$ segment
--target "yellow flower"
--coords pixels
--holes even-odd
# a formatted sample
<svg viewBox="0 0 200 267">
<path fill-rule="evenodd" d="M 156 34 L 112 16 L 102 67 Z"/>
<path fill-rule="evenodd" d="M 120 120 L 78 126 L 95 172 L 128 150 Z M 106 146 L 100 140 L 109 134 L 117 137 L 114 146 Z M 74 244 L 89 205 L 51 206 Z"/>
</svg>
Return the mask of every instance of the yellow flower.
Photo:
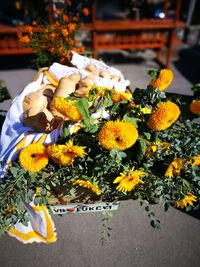
<svg viewBox="0 0 200 267">
<path fill-rule="evenodd" d="M 188 205 L 193 206 L 193 202 L 196 202 L 197 201 L 197 197 L 190 192 L 180 201 L 176 201 L 175 203 L 175 207 L 179 208 L 183 208 L 182 209 L 188 206 Z"/>
<path fill-rule="evenodd" d="M 78 109 L 75 105 L 75 101 L 71 101 L 67 102 L 63 97 L 55 97 L 53 101 L 51 103 L 51 107 L 56 109 L 57 110 L 62 114 L 68 118 L 73 121 L 80 121 L 82 118 L 82 116 Z"/>
<path fill-rule="evenodd" d="M 192 157 L 190 161 L 191 165 L 194 166 L 199 166 L 200 164 L 200 155 L 199 155 Z"/>
<path fill-rule="evenodd" d="M 117 103 L 124 100 L 130 100 L 132 98 L 132 94 L 127 92 L 118 92 L 114 90 L 112 90 L 112 99 L 114 103 Z"/>
<path fill-rule="evenodd" d="M 70 140 L 69 142 L 64 145 L 59 145 L 55 144 L 48 146 L 47 151 L 49 155 L 52 159 L 55 162 L 61 165 L 71 165 L 77 156 L 78 157 L 84 157 L 86 154 L 85 150 L 84 152 L 85 147 L 81 146 L 74 146 L 72 141 Z"/>
<path fill-rule="evenodd" d="M 145 175 L 144 172 L 137 170 L 135 170 L 135 172 L 133 167 L 128 173 L 120 173 L 120 177 L 119 175 L 113 182 L 114 183 L 119 183 L 118 187 L 117 185 L 117 190 L 123 192 L 128 192 L 132 190 L 139 184 L 144 184 L 144 182 L 139 178 L 142 177 Z"/>
<path fill-rule="evenodd" d="M 132 123 L 128 122 L 118 121 L 107 121 L 109 122 L 105 123 L 98 134 L 98 138 L 101 145 L 103 147 L 109 150 L 116 148 L 121 149 L 119 150 L 124 150 L 132 146 L 136 141 L 138 137 L 138 132 L 137 130 Z"/>
<path fill-rule="evenodd" d="M 24 148 L 22 150 L 19 155 L 19 162 L 21 167 L 31 172 L 38 172 L 45 167 L 48 163 L 48 156 L 46 147 L 39 143 L 34 143 L 36 144 L 31 144 Z"/>
<path fill-rule="evenodd" d="M 168 102 L 162 102 L 158 104 L 156 110 L 152 112 L 152 113 L 147 124 L 149 128 L 155 131 L 165 130 L 166 129 L 170 127 L 178 118 L 180 114 L 180 110 L 178 106 L 174 103 L 170 101 L 166 101 Z"/>
<path fill-rule="evenodd" d="M 169 149 L 170 145 L 170 143 L 166 142 L 156 142 L 152 143 L 148 142 L 147 144 L 146 157 L 148 158 L 154 155 L 155 153 L 158 149 L 159 148 L 165 149 L 166 153 L 168 149 Z"/>
<path fill-rule="evenodd" d="M 200 100 L 193 100 L 191 104 L 190 103 L 190 107 L 189 107 L 191 112 L 199 116 L 200 116 Z"/>
<path fill-rule="evenodd" d="M 100 195 L 102 193 L 100 189 L 97 185 L 95 185 L 88 181 L 84 181 L 84 180 L 79 179 L 72 182 L 74 183 L 72 184 L 76 185 L 81 186 L 90 190 L 91 190 L 98 195 Z"/>
<path fill-rule="evenodd" d="M 184 168 L 184 160 L 181 158 L 177 158 L 173 160 L 168 167 L 165 173 L 165 176 L 171 178 L 178 176 Z"/>
<path fill-rule="evenodd" d="M 171 83 L 173 79 L 173 72 L 169 69 L 162 69 L 159 74 L 159 77 L 157 79 L 153 79 L 150 84 L 152 87 L 157 88 L 162 91 L 163 90 L 165 90 Z"/>
<path fill-rule="evenodd" d="M 94 86 L 90 86 L 92 87 L 89 87 L 86 94 L 86 98 L 87 98 L 93 93 L 95 93 L 95 98 L 102 97 L 104 96 L 106 92 L 111 92 L 111 89 L 110 89 L 106 87 Z"/>
</svg>

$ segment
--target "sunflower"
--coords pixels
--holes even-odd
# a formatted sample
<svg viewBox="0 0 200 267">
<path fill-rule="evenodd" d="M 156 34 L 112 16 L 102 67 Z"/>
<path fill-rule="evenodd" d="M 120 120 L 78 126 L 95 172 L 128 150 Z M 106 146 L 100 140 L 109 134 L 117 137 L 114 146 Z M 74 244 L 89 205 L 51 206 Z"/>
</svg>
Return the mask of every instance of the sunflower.
<svg viewBox="0 0 200 267">
<path fill-rule="evenodd" d="M 178 176 L 184 168 L 184 160 L 181 158 L 177 158 L 173 160 L 168 167 L 165 173 L 165 176 L 171 178 Z"/>
<path fill-rule="evenodd" d="M 47 150 L 45 146 L 39 143 L 34 143 L 36 144 L 31 144 L 24 148 L 22 150 L 19 155 L 19 162 L 21 167 L 33 173 L 38 172 L 45 167 L 48 163 L 48 157 Z"/>
<path fill-rule="evenodd" d="M 144 182 L 139 178 L 142 177 L 146 174 L 145 173 L 139 170 L 134 170 L 134 168 L 133 168 L 127 173 L 120 173 L 120 176 L 116 177 L 113 183 L 119 183 L 118 187 L 117 185 L 117 190 L 125 193 L 131 191 L 139 184 L 144 184 Z"/>
<path fill-rule="evenodd" d="M 177 201 L 175 203 L 175 207 L 179 208 L 183 208 L 182 209 L 188 206 L 188 205 L 193 206 L 193 202 L 196 202 L 197 201 L 197 197 L 190 192 L 182 199 L 183 200 Z"/>
<path fill-rule="evenodd" d="M 105 123 L 98 134 L 98 139 L 102 147 L 107 148 L 105 149 L 111 150 L 115 148 L 117 148 L 121 150 L 124 150 L 132 146 L 136 141 L 138 137 L 138 132 L 134 125 L 133 124 L 129 122 L 117 121 L 107 121 L 109 122 Z"/>
<path fill-rule="evenodd" d="M 162 69 L 159 73 L 159 75 L 157 79 L 153 79 L 150 84 L 152 87 L 157 88 L 162 91 L 163 90 L 165 90 L 171 83 L 173 79 L 173 72 L 169 69 Z"/>
<path fill-rule="evenodd" d="M 60 97 L 55 97 L 51 103 L 51 108 L 54 108 L 59 112 L 70 120 L 78 122 L 76 121 L 78 121 L 82 120 L 82 116 L 78 109 L 75 105 L 76 101 L 69 101 L 69 102 L 64 99 L 66 98 Z"/>
<path fill-rule="evenodd" d="M 98 195 L 100 195 L 102 193 L 100 189 L 97 185 L 92 184 L 90 181 L 86 181 L 79 179 L 74 181 L 73 180 L 73 185 L 77 185 L 88 189 L 92 191 Z"/>
<path fill-rule="evenodd" d="M 191 104 L 190 103 L 190 107 L 189 107 L 191 112 L 199 116 L 200 116 L 200 100 L 193 100 Z"/>
<path fill-rule="evenodd" d="M 158 104 L 156 110 L 152 112 L 152 113 L 147 124 L 149 128 L 155 131 L 165 130 L 166 129 L 170 127 L 178 118 L 180 114 L 180 110 L 178 106 L 174 103 L 170 101 L 166 101 L 168 102 L 162 102 Z"/>
<path fill-rule="evenodd" d="M 156 152 L 159 148 L 164 149 L 167 154 L 168 149 L 169 151 L 170 143 L 166 142 L 156 142 L 150 143 L 152 142 L 147 142 L 146 157 L 149 158 L 154 155 L 156 154 Z"/>
<path fill-rule="evenodd" d="M 47 150 L 48 154 L 52 159 L 55 162 L 61 165 L 71 165 L 76 157 L 84 157 L 86 154 L 85 150 L 84 152 L 85 147 L 79 146 L 74 146 L 72 141 L 70 140 L 69 142 L 64 145 L 53 144 L 53 145 L 48 146 Z"/>
</svg>

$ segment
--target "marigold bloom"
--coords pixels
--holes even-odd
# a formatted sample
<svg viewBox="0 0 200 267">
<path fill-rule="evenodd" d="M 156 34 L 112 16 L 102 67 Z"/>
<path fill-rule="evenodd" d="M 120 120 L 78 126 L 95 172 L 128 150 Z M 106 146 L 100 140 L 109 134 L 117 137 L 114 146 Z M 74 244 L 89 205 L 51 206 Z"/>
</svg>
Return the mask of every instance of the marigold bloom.
<svg viewBox="0 0 200 267">
<path fill-rule="evenodd" d="M 74 161 L 76 157 L 83 157 L 86 155 L 85 148 L 86 147 L 80 146 L 74 146 L 72 141 L 70 140 L 69 142 L 64 145 L 53 144 L 53 145 L 48 146 L 47 151 L 49 155 L 55 163 L 57 163 L 61 165 L 71 165 Z"/>
<path fill-rule="evenodd" d="M 152 112 L 152 113 L 147 124 L 149 128 L 155 131 L 165 130 L 166 129 L 170 127 L 178 118 L 180 114 L 180 110 L 178 106 L 174 103 L 170 101 L 166 101 L 168 102 L 162 102 L 158 104 L 156 110 Z"/>
<path fill-rule="evenodd" d="M 89 9 L 85 7 L 85 9 L 84 7 L 82 11 L 85 16 L 88 16 L 90 12 L 89 13 Z"/>
<path fill-rule="evenodd" d="M 191 112 L 199 116 L 200 116 L 200 100 L 193 100 L 191 104 L 190 103 L 190 107 L 189 107 Z"/>
<path fill-rule="evenodd" d="M 75 101 L 72 101 L 68 102 L 62 97 L 55 97 L 53 101 L 51 103 L 51 107 L 56 109 L 57 110 L 66 117 L 70 119 L 68 120 L 76 121 L 76 122 L 81 120 L 82 118 L 82 116 L 78 109 L 75 105 Z"/>
<path fill-rule="evenodd" d="M 134 167 L 132 170 L 127 173 L 120 173 L 120 177 L 119 175 L 113 182 L 114 183 L 119 183 L 118 187 L 117 185 L 117 190 L 123 192 L 127 192 L 131 191 L 139 184 L 144 184 L 144 182 L 139 178 L 142 177 L 146 174 L 145 173 L 139 170 L 135 170 L 134 172 Z"/>
<path fill-rule="evenodd" d="M 150 84 L 152 87 L 157 88 L 162 91 L 163 90 L 165 90 L 171 83 L 173 79 L 173 72 L 169 69 L 162 69 L 159 74 L 159 77 L 157 79 L 153 79 Z"/>
<path fill-rule="evenodd" d="M 74 181 L 73 180 L 73 185 L 77 185 L 88 189 L 92 191 L 98 195 L 100 195 L 102 193 L 100 189 L 97 185 L 92 184 L 90 181 L 86 181 L 79 179 Z"/>
<path fill-rule="evenodd" d="M 36 144 L 31 144 L 24 148 L 22 150 L 19 155 L 19 162 L 21 167 L 33 173 L 38 172 L 45 167 L 48 163 L 48 157 L 47 150 L 45 146 L 39 143 L 34 143 Z"/>
<path fill-rule="evenodd" d="M 138 132 L 134 125 L 133 124 L 129 122 L 117 121 L 107 121 L 109 122 L 105 123 L 98 134 L 98 139 L 102 147 L 107 148 L 105 149 L 111 150 L 115 148 L 117 148 L 121 150 L 124 150 L 132 146 L 136 141 L 138 137 Z"/>
<path fill-rule="evenodd" d="M 146 157 L 148 158 L 154 155 L 155 155 L 155 153 L 158 149 L 159 148 L 165 149 L 166 153 L 170 146 L 170 143 L 166 142 L 156 142 L 152 143 L 148 142 L 147 145 L 146 153 Z"/>
<path fill-rule="evenodd" d="M 168 167 L 165 173 L 165 176 L 171 178 L 178 176 L 184 168 L 184 163 L 185 163 L 183 159 L 181 158 L 177 158 L 173 160 Z"/>
<path fill-rule="evenodd" d="M 55 38 L 56 36 L 56 34 L 54 33 L 50 33 L 50 37 Z"/>
<path fill-rule="evenodd" d="M 196 202 L 197 201 L 197 197 L 190 192 L 182 199 L 183 200 L 177 201 L 175 203 L 175 207 L 179 208 L 183 208 L 182 209 L 188 206 L 188 205 L 193 206 L 193 202 Z"/>
</svg>

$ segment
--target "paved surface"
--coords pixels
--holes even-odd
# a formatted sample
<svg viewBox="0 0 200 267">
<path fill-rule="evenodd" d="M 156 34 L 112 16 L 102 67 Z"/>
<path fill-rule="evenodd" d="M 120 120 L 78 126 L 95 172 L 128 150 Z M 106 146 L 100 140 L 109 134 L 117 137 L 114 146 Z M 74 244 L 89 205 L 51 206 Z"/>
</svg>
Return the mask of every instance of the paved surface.
<svg viewBox="0 0 200 267">
<path fill-rule="evenodd" d="M 38 244 L 23 245 L 13 238 L 4 235 L 0 240 L 0 266 L 13 267 L 47 267 L 51 266 L 60 267 L 167 267 L 196 267 L 200 266 L 200 222 L 198 218 L 199 214 L 192 213 L 192 216 L 172 208 L 166 214 L 161 206 L 157 205 L 151 207 L 161 221 L 162 227 L 160 230 L 156 230 L 151 227 L 148 219 L 143 209 L 139 206 L 138 202 L 129 200 L 124 202 L 122 208 L 114 214 L 110 221 L 110 226 L 112 227 L 111 236 L 103 247 L 100 242 L 101 236 L 102 215 L 98 213 L 88 214 L 72 214 L 62 217 L 54 216 L 54 218 L 58 233 L 58 241 L 52 245 Z M 118 58 L 120 62 L 115 62 L 112 57 L 108 60 L 109 64 L 119 68 L 123 73 L 127 79 L 131 80 L 131 88 L 139 87 L 144 88 L 149 81 L 149 77 L 145 74 L 148 69 L 157 68 L 158 66 L 152 59 L 151 53 L 148 53 L 144 59 L 135 60 L 134 55 L 124 58 Z M 182 60 L 181 65 L 179 58 L 175 60 L 171 66 L 175 73 L 175 80 L 167 91 L 171 92 L 191 95 L 190 89 L 195 79 L 195 75 L 188 77 L 187 73 L 193 74 L 199 70 L 195 68 L 194 61 L 189 61 L 190 55 Z M 36 71 L 29 69 L 21 69 L 16 71 L 0 71 L 0 78 L 5 81 L 12 97 L 18 94 L 32 79 Z M 10 101 L 4 103 L 0 103 L 0 109 L 8 108 Z M 182 68 L 180 72 L 180 65 Z"/>
</svg>

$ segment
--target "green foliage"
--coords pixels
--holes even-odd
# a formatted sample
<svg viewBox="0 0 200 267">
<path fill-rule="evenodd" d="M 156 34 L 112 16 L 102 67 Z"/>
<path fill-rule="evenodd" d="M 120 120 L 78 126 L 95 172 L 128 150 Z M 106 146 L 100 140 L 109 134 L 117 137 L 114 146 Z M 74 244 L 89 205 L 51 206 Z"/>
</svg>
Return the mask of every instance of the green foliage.
<svg viewBox="0 0 200 267">
<path fill-rule="evenodd" d="M 0 102 L 3 102 L 5 100 L 10 99 L 10 96 L 7 89 L 5 84 L 4 81 L 0 80 Z"/>
</svg>

